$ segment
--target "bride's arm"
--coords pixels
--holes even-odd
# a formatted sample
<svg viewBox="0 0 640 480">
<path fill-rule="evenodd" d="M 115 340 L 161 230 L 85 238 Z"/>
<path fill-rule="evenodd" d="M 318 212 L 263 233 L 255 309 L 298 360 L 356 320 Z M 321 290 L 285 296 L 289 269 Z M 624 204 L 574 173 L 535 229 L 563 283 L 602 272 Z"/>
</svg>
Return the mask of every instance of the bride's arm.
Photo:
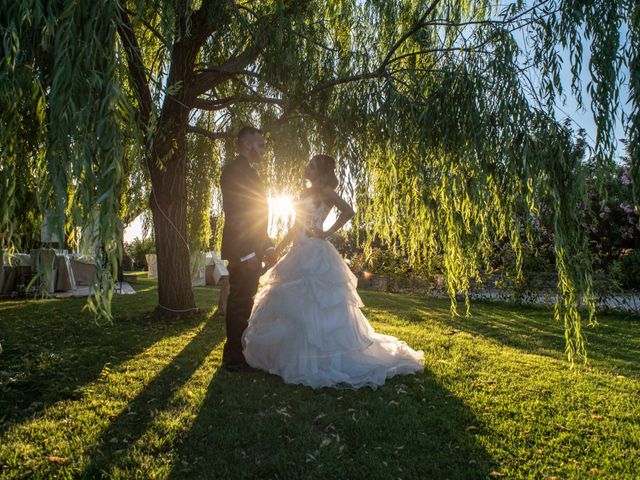
<svg viewBox="0 0 640 480">
<path fill-rule="evenodd" d="M 355 212 L 351 206 L 330 187 L 326 187 L 323 192 L 325 199 L 336 207 L 340 212 L 340 214 L 332 226 L 325 231 L 318 232 L 316 236 L 326 239 L 335 233 L 341 228 L 354 216 Z"/>
</svg>

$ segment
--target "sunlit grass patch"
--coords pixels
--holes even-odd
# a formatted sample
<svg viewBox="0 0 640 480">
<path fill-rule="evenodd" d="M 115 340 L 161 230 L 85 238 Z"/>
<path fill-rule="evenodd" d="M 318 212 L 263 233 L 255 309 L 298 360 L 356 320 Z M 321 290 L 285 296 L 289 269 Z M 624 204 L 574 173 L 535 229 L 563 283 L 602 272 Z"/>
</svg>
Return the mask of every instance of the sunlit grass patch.
<svg viewBox="0 0 640 480">
<path fill-rule="evenodd" d="M 547 310 L 478 302 L 471 318 L 450 318 L 448 301 L 364 291 L 365 313 L 377 331 L 403 338 L 411 347 L 425 351 L 425 373 L 414 376 L 394 377 L 378 390 L 318 390 L 285 384 L 277 377 L 266 374 L 233 374 L 220 369 L 225 321 L 214 314 L 218 289 L 194 288 L 201 314 L 176 320 L 150 318 L 156 301 L 155 282 L 140 278 L 135 286 L 142 294 L 115 297 L 115 326 L 99 328 L 82 308 L 82 299 L 0 303 L 0 337 L 4 350 L 0 358 L 0 475 L 7 478 L 86 477 L 147 478 L 435 478 L 546 478 L 635 478 L 640 468 L 640 321 L 613 315 L 601 318 L 601 328 L 587 332 L 592 363 L 570 367 L 565 359 L 561 326 L 555 324 Z"/>
</svg>

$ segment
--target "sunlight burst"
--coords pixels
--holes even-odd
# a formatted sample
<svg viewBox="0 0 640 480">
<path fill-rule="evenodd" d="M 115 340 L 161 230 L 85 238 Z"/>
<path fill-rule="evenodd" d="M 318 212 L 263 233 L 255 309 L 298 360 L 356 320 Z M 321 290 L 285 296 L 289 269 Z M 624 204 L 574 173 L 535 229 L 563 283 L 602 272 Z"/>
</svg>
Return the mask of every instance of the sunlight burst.
<svg viewBox="0 0 640 480">
<path fill-rule="evenodd" d="M 269 233 L 271 237 L 280 236 L 285 233 L 287 229 L 291 226 L 295 217 L 295 212 L 292 199 L 290 196 L 283 195 L 277 196 L 269 197 Z"/>
</svg>

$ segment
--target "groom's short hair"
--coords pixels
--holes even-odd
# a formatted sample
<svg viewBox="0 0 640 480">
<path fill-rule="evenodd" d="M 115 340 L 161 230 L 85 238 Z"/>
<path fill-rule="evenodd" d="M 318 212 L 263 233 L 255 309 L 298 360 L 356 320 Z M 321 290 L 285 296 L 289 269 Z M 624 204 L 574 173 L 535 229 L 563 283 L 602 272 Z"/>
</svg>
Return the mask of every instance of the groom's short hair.
<svg viewBox="0 0 640 480">
<path fill-rule="evenodd" d="M 263 135 L 263 131 L 257 128 L 249 126 L 243 126 L 238 133 L 237 138 L 239 142 L 240 142 L 248 138 L 253 135 L 258 134 Z"/>
</svg>

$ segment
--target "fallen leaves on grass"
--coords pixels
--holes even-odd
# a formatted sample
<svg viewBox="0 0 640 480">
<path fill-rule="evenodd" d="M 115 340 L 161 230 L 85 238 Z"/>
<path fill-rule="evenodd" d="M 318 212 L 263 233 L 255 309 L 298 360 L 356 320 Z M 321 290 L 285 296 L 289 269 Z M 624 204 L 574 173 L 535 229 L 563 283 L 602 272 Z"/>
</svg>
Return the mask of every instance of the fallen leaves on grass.
<svg viewBox="0 0 640 480">
<path fill-rule="evenodd" d="M 56 463 L 66 463 L 69 459 L 68 457 L 52 456 L 48 456 L 47 459 L 49 462 Z"/>
</svg>

